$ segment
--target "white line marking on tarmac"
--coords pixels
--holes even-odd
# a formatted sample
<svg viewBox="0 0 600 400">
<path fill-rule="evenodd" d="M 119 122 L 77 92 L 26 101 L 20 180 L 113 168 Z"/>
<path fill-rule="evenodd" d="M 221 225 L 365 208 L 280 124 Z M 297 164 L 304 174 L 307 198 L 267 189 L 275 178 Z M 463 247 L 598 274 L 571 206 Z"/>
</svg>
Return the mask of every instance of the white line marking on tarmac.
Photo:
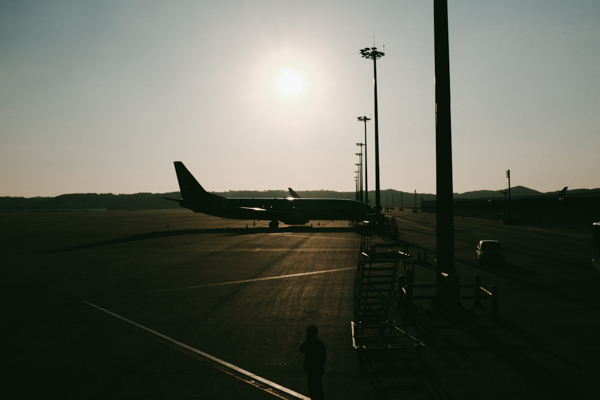
<svg viewBox="0 0 600 400">
<path fill-rule="evenodd" d="M 266 379 L 210 355 L 185 344 L 139 324 L 89 302 L 82 300 L 85 304 L 141 329 L 154 335 L 180 351 L 206 362 L 219 369 L 243 381 L 283 399 L 293 399 L 310 400 L 310 398 L 293 391 Z"/>
<path fill-rule="evenodd" d="M 158 293 L 178 291 L 210 287 L 245 283 L 270 280 L 289 278 L 311 275 L 352 270 L 356 269 L 356 267 L 349 267 L 347 268 L 335 269 L 329 270 L 301 273 L 279 276 L 249 279 L 245 280 L 233 281 L 199 285 L 190 286 L 179 288 L 164 289 L 152 291 L 133 293 L 129 295 L 132 295 Z"/>
</svg>

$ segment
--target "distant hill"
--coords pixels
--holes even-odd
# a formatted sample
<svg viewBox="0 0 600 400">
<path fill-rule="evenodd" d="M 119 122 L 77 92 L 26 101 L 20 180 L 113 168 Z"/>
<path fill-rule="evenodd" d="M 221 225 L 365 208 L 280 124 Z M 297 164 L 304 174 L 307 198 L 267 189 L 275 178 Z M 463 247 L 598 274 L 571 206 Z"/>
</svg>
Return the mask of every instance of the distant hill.
<svg viewBox="0 0 600 400">
<path fill-rule="evenodd" d="M 454 194 L 454 198 L 459 199 L 470 199 L 503 198 L 504 194 L 501 192 L 506 192 L 508 189 L 503 189 L 495 191 L 491 190 L 473 191 L 460 194 Z M 511 188 L 511 197 L 513 198 L 539 196 L 557 196 L 560 194 L 561 190 L 543 193 L 523 186 L 518 186 Z M 583 189 L 567 190 L 565 197 L 577 197 L 600 196 L 600 188 L 595 189 Z"/>
<path fill-rule="evenodd" d="M 504 194 L 499 190 L 482 190 L 480 191 L 475 191 L 467 192 L 460 194 L 454 194 L 454 198 L 467 199 L 499 198 L 503 198 Z M 543 195 L 543 193 L 538 191 L 521 186 L 517 186 L 512 188 L 511 189 L 511 197 L 515 197 L 536 196 Z M 503 189 L 502 191 L 507 191 L 507 189 Z"/>
<path fill-rule="evenodd" d="M 37 197 L 33 198 L 13 197 L 0 197 L 0 211 L 43 210 L 70 209 L 92 209 L 125 210 L 164 209 L 180 208 L 177 203 L 164 200 L 163 197 L 180 198 L 179 192 L 174 193 L 158 194 L 145 193 L 129 194 L 97 194 L 93 193 L 81 194 L 67 194 L 54 197 Z"/>
<path fill-rule="evenodd" d="M 17 197 L 0 197 L 0 211 L 50 210 L 77 209 L 137 210 L 160 209 L 176 209 L 180 206 L 175 202 L 165 200 L 164 198 L 180 199 L 180 192 L 171 192 L 162 194 L 148 193 L 124 194 L 98 194 L 94 193 L 80 194 L 66 194 L 54 197 L 35 197 L 31 198 Z M 419 206 L 422 201 L 436 200 L 434 194 L 415 193 L 403 192 L 391 189 L 381 190 L 381 206 L 410 207 Z M 281 198 L 290 196 L 287 190 L 270 190 L 268 191 L 241 191 L 215 192 L 215 194 L 226 197 L 259 198 Z M 340 192 L 324 190 L 315 190 L 313 191 L 296 191 L 303 198 L 330 198 L 355 199 L 355 192 Z M 489 190 L 483 190 L 454 194 L 455 199 L 476 199 L 503 198 L 504 194 L 499 191 Z M 544 193 L 520 186 L 511 189 L 511 198 L 539 196 L 557 196 L 561 191 Z M 576 197 L 600 196 L 600 189 L 577 189 L 567 191 L 565 198 Z M 370 204 L 375 204 L 375 191 L 369 191 Z"/>
</svg>

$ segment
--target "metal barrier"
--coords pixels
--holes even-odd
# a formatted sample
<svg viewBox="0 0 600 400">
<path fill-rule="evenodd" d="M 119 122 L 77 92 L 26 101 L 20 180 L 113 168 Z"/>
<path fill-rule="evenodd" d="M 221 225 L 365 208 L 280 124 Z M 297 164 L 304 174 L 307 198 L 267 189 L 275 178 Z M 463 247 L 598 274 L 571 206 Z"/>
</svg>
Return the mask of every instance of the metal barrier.
<svg viewBox="0 0 600 400">
<path fill-rule="evenodd" d="M 398 280 L 399 284 L 398 297 L 398 307 L 406 311 L 410 312 L 414 311 L 414 299 L 438 299 L 437 293 L 428 295 L 424 294 L 414 295 L 414 289 L 432 289 L 437 290 L 437 284 L 414 284 L 414 265 L 405 269 L 406 276 L 399 275 Z M 499 316 L 499 291 L 498 286 L 492 285 L 490 291 L 481 285 L 481 276 L 475 275 L 474 280 L 474 284 L 460 284 L 457 280 L 456 284 L 458 288 L 473 288 L 473 295 L 459 295 L 459 300 L 470 299 L 474 300 L 473 307 L 482 308 L 482 300 L 491 300 L 490 318 L 495 321 Z M 443 289 L 442 299 L 448 300 L 448 289 L 450 286 L 449 279 L 459 279 L 459 277 L 442 273 Z"/>
<path fill-rule="evenodd" d="M 474 306 L 480 308 L 482 307 L 482 300 L 491 300 L 491 319 L 498 319 L 499 315 L 499 307 L 498 303 L 499 297 L 498 290 L 498 286 L 494 285 L 491 286 L 491 290 L 487 290 L 487 289 L 481 286 L 481 278 L 479 275 L 475 275 L 474 294 Z"/>
<path fill-rule="evenodd" d="M 394 240 L 397 240 L 399 236 L 399 229 L 396 218 L 387 216 L 382 214 L 377 221 L 377 217 L 374 213 L 361 223 L 356 224 L 359 234 L 366 235 L 376 234 L 385 239 L 386 238 Z"/>
</svg>

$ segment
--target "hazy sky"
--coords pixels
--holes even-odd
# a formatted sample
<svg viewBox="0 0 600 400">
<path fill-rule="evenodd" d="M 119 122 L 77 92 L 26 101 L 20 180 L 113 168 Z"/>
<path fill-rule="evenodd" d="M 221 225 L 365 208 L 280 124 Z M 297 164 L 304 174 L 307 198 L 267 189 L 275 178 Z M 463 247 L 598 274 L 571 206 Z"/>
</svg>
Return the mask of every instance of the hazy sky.
<svg viewBox="0 0 600 400">
<path fill-rule="evenodd" d="M 270 0 L 226 1 L 54 1 L 0 0 L 0 196 L 54 196 L 66 193 L 122 193 L 178 191 L 172 161 L 182 161 L 208 191 L 281 189 L 353 191 L 358 149 L 355 144 L 364 140 L 364 126 L 356 117 L 373 114 L 373 62 L 360 58 L 359 49 L 374 45 L 387 54 L 377 62 L 381 187 L 435 194 L 435 134 L 433 0 L 384 1 Z M 596 0 L 449 0 L 449 16 L 454 192 L 506 188 L 505 170 L 510 168 L 512 186 L 522 185 L 541 191 L 600 187 L 600 1 Z M 374 189 L 373 120 L 368 125 L 370 188 Z"/>
</svg>

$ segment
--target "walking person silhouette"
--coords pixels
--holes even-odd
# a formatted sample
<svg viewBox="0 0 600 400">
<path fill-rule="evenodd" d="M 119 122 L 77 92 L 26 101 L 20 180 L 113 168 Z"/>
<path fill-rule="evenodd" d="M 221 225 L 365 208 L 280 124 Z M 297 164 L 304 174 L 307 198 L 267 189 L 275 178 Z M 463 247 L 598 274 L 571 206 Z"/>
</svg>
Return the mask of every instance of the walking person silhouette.
<svg viewBox="0 0 600 400">
<path fill-rule="evenodd" d="M 323 342 L 317 338 L 318 330 L 316 326 L 313 325 L 307 328 L 306 340 L 300 345 L 300 352 L 305 353 L 304 366 L 304 373 L 306 373 L 309 393 L 311 399 L 316 400 L 324 400 L 324 393 L 322 385 L 322 377 L 324 373 L 324 366 L 327 358 L 326 351 L 326 347 Z"/>
</svg>

